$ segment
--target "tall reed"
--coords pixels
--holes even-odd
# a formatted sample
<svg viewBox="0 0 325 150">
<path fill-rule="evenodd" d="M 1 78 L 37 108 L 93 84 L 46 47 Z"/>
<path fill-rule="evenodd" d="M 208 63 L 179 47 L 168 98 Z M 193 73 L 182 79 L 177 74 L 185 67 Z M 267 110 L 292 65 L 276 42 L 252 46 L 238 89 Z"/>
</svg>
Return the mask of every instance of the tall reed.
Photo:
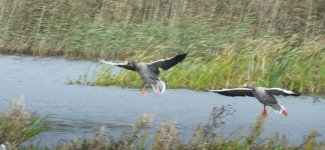
<svg viewBox="0 0 325 150">
<path fill-rule="evenodd" d="M 33 55 L 50 56 L 81 57 L 89 59 L 93 59 L 98 57 L 117 60 L 126 59 L 149 60 L 172 56 L 177 51 L 184 50 L 190 53 L 189 62 L 185 62 L 188 66 L 181 66 L 174 69 L 168 74 L 163 74 L 168 81 L 168 86 L 174 88 L 189 88 L 193 89 L 214 88 L 237 86 L 246 80 L 254 81 L 266 86 L 278 86 L 305 92 L 319 93 L 324 92 L 324 63 L 323 59 L 324 54 L 325 12 L 325 2 L 321 0 L 243 0 L 195 1 L 175 0 L 142 0 L 130 1 L 124 0 L 72 1 L 50 0 L 0 0 L 0 53 L 21 53 Z M 134 74 L 129 75 L 117 75 L 115 80 L 106 81 L 103 79 L 97 84 L 106 85 L 140 86 L 141 82 L 134 80 L 139 78 Z M 179 78 L 175 77 L 175 73 Z"/>
<path fill-rule="evenodd" d="M 182 49 L 192 50 L 199 54 L 205 54 L 220 48 L 225 44 L 233 44 L 246 38 L 257 38 L 270 37 L 289 38 L 296 34 L 300 34 L 300 39 L 296 41 L 298 45 L 324 34 L 325 12 L 325 3 L 321 0 L 305 0 L 301 1 L 291 0 L 287 1 L 279 0 L 247 0 L 239 1 L 235 0 L 207 1 L 162 0 L 126 1 L 107 0 L 89 1 L 33 0 L 26 1 L 22 0 L 0 0 L 0 51 L 4 53 L 22 53 L 34 55 L 50 55 L 77 56 L 89 58 L 100 56 L 113 58 L 117 56 L 122 57 L 126 54 L 141 53 L 145 51 L 164 51 Z"/>
<path fill-rule="evenodd" d="M 199 56 L 192 54 L 189 50 L 189 56 L 181 63 L 166 72 L 161 72 L 161 79 L 166 82 L 166 86 L 169 88 L 212 89 L 230 87 L 239 87 L 245 82 L 256 82 L 259 86 L 274 87 L 280 87 L 289 89 L 303 93 L 325 93 L 324 67 L 325 65 L 324 60 L 325 52 L 324 41 L 310 41 L 297 48 L 290 43 L 296 39 L 280 40 L 274 40 L 246 39 L 245 41 L 232 45 L 225 45 L 222 51 L 212 54 L 207 57 Z M 136 72 L 122 70 L 118 73 L 113 75 L 108 71 L 104 67 L 94 84 L 101 85 L 115 85 L 133 87 L 139 87 L 144 83 Z M 139 58 L 138 60 L 143 60 Z"/>
</svg>

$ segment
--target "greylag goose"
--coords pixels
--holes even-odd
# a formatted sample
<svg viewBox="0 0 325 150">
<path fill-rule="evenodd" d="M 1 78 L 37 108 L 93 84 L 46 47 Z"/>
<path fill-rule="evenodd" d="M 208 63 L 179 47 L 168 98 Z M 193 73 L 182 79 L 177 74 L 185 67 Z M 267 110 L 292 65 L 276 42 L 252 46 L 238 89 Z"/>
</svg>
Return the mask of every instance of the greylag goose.
<svg viewBox="0 0 325 150">
<path fill-rule="evenodd" d="M 141 92 L 141 96 L 145 96 L 146 94 L 146 87 L 150 84 L 158 96 L 165 92 L 166 87 L 164 82 L 160 80 L 159 75 L 160 72 L 159 69 L 160 68 L 164 70 L 167 70 L 171 68 L 183 60 L 187 55 L 187 53 L 181 52 L 176 56 L 171 58 L 163 59 L 162 59 L 148 63 L 137 62 L 133 61 L 129 62 L 127 61 L 123 63 L 119 63 L 104 61 L 106 60 L 99 59 L 102 63 L 110 65 L 114 65 L 120 67 L 130 70 L 135 71 L 137 71 L 143 80 L 144 82 L 144 87 L 143 87 Z"/>
<path fill-rule="evenodd" d="M 227 96 L 247 96 L 254 97 L 265 106 L 261 114 L 262 117 L 264 118 L 268 116 L 266 108 L 266 106 L 270 106 L 271 107 L 277 112 L 285 116 L 289 115 L 284 106 L 280 105 L 278 101 L 273 95 L 293 96 L 297 96 L 301 95 L 295 92 L 279 88 L 273 88 L 257 87 L 253 84 L 247 84 L 247 83 L 243 85 L 244 88 L 223 89 L 221 90 L 208 90 L 208 91 L 216 93 Z"/>
</svg>

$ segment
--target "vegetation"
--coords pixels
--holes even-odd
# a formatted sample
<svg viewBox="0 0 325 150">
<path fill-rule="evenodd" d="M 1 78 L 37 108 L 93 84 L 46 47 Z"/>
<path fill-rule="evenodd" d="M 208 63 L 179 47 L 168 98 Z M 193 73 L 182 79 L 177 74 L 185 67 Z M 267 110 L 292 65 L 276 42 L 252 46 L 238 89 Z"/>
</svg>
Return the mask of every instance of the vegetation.
<svg viewBox="0 0 325 150">
<path fill-rule="evenodd" d="M 192 57 L 187 58 L 182 64 L 171 69 L 171 71 L 161 73 L 161 79 L 165 81 L 168 88 L 172 88 L 209 89 L 213 89 L 231 87 L 240 87 L 244 82 L 253 81 L 262 86 L 271 87 L 281 87 L 293 90 L 302 93 L 325 93 L 325 59 L 322 58 L 325 56 L 325 47 L 313 50 L 317 45 L 310 45 L 289 50 L 288 46 L 290 41 L 276 43 L 272 41 L 246 40 L 245 42 L 241 42 L 225 48 L 223 53 L 215 55 L 211 58 L 201 57 L 196 58 Z M 98 78 L 91 84 L 102 85 L 119 85 L 131 87 L 138 87 L 142 86 L 143 82 L 137 73 L 123 70 L 117 74 L 112 72 L 112 68 L 105 67 L 99 74 Z M 256 49 L 256 46 L 262 49 L 251 52 L 251 49 Z M 87 81 L 84 77 L 83 81 Z"/>
<path fill-rule="evenodd" d="M 226 136 L 222 134 L 222 119 L 232 114 L 236 111 L 230 106 L 223 106 L 219 108 L 215 107 L 212 111 L 208 121 L 206 124 L 199 124 L 189 141 L 184 141 L 179 137 L 176 125 L 176 120 L 172 119 L 162 122 L 160 126 L 154 135 L 154 137 L 149 136 L 147 130 L 154 118 L 153 113 L 144 114 L 132 127 L 132 128 L 119 138 L 115 138 L 106 131 L 106 127 L 102 126 L 95 134 L 94 138 L 84 139 L 77 138 L 69 142 L 57 146 L 52 149 L 65 150 L 73 150 L 77 149 L 81 150 L 98 149 L 178 149 L 182 150 L 201 149 L 246 149 L 265 149 L 298 150 L 302 149 L 307 150 L 318 150 L 325 149 L 325 143 L 316 141 L 316 139 L 319 134 L 314 131 L 310 132 L 305 138 L 304 142 L 297 146 L 289 145 L 285 135 L 282 136 L 275 133 L 270 135 L 268 138 L 260 137 L 264 129 L 264 120 L 261 118 L 257 118 L 256 122 L 251 127 L 250 132 L 242 134 L 239 129 L 234 129 L 231 134 Z M 43 121 L 44 117 L 31 117 L 30 113 L 25 111 L 22 98 L 18 98 L 20 100 L 14 101 L 10 108 L 2 114 L 0 119 L 1 135 L 1 144 L 4 144 L 9 150 L 21 149 L 30 150 L 45 149 L 49 149 L 49 148 L 36 145 L 23 146 L 21 144 L 27 140 L 31 140 L 32 138 L 45 131 L 45 125 Z"/>
<path fill-rule="evenodd" d="M 188 1 L 184 0 L 137 0 L 133 1 L 125 0 L 72 0 L 68 1 L 58 0 L 0 0 L 0 52 L 8 54 L 18 53 L 43 56 L 81 57 L 87 59 L 101 58 L 118 60 L 131 59 L 146 61 L 172 56 L 182 49 L 190 54 L 183 63 L 177 66 L 167 73 L 163 72 L 161 77 L 166 83 L 169 88 L 187 88 L 196 89 L 233 87 L 238 86 L 247 81 L 255 81 L 258 85 L 281 87 L 296 90 L 303 93 L 325 93 L 325 0 L 319 0 L 207 0 L 203 1 L 195 0 Z M 63 145 L 58 145 L 56 149 L 145 149 L 144 143 L 152 141 L 151 149 L 325 149 L 324 143 L 315 141 L 316 132 L 311 132 L 300 146 L 295 147 L 288 144 L 286 138 L 275 134 L 266 139 L 260 137 L 264 127 L 264 122 L 259 117 L 247 135 L 241 135 L 235 131 L 232 137 L 228 138 L 220 136 L 218 130 L 220 118 L 232 113 L 227 106 L 214 109 L 209 122 L 205 125 L 199 125 L 192 138 L 188 143 L 181 140 L 175 127 L 175 120 L 170 120 L 162 123 L 160 128 L 156 133 L 154 139 L 148 139 L 148 135 L 145 130 L 153 118 L 151 114 L 144 115 L 132 128 L 129 133 L 117 140 L 105 136 L 105 127 L 100 128 L 93 139 L 81 139 L 72 141 Z M 11 149 L 44 149 L 36 146 L 22 147 L 21 143 L 31 139 L 45 130 L 44 117 L 33 115 L 25 111 L 21 98 L 6 111 L 0 114 L 0 144 L 5 144 Z M 142 82 L 138 75 L 129 71 L 122 71 L 114 75 L 112 69 L 104 67 L 97 79 L 89 84 L 104 85 L 118 85 L 132 87 L 140 87 Z M 82 76 L 81 81 L 90 82 Z"/>
<path fill-rule="evenodd" d="M 22 143 L 28 141 L 26 140 L 30 140 L 39 134 L 45 131 L 46 127 L 46 124 L 42 121 L 44 120 L 44 116 L 32 116 L 32 114 L 26 111 L 25 108 L 23 98 L 22 96 L 15 100 L 14 100 L 9 108 L 5 112 L 1 113 L 0 114 L 0 144 L 4 144 L 7 148 L 7 149 L 14 150 L 18 148 Z"/>
<path fill-rule="evenodd" d="M 325 86 L 325 39 L 325 2 L 321 0 L 222 0 L 215 1 L 211 0 L 202 1 L 196 0 L 191 1 L 181 0 L 166 1 L 158 0 L 129 1 L 111 0 L 81 1 L 73 0 L 69 1 L 55 0 L 0 0 L 0 53 L 20 53 L 33 55 L 48 56 L 80 57 L 90 59 L 98 57 L 117 60 L 131 59 L 140 60 L 149 60 L 172 56 L 181 50 L 189 51 L 190 55 L 183 64 L 171 71 L 170 75 L 164 75 L 169 87 L 176 88 L 188 88 L 195 89 L 228 87 L 237 86 L 247 80 L 254 81 L 263 86 L 274 86 L 293 89 L 303 93 L 325 93 Z M 125 76 L 125 71 L 116 76 L 120 82 L 102 78 L 108 75 L 107 71 L 98 78 L 95 84 L 104 85 L 139 86 L 140 82 L 135 82 L 136 76 Z"/>
</svg>

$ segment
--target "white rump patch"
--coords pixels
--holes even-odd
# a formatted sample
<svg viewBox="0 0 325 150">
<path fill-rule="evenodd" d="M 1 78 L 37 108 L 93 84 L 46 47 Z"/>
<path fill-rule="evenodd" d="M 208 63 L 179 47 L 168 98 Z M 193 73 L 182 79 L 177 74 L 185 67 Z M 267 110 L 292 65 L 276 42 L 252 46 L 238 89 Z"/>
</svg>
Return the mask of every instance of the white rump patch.
<svg viewBox="0 0 325 150">
<path fill-rule="evenodd" d="M 284 110 L 285 111 L 286 110 L 285 107 L 279 104 L 279 105 L 281 108 L 281 110 L 274 110 L 276 114 L 277 113 L 282 114 Z"/>
<path fill-rule="evenodd" d="M 155 92 L 161 94 L 165 92 L 166 88 L 165 83 L 162 81 L 157 81 L 157 84 L 155 85 L 151 85 Z"/>
</svg>

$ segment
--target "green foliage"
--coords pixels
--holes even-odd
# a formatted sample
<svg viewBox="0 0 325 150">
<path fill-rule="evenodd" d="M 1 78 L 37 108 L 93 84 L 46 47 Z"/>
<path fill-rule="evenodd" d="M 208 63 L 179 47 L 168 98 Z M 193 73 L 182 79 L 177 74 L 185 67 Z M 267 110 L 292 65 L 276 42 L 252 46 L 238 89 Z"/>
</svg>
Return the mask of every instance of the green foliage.
<svg viewBox="0 0 325 150">
<path fill-rule="evenodd" d="M 191 50 L 198 54 L 208 54 L 219 49 L 223 49 L 224 44 L 234 44 L 249 38 L 255 39 L 271 37 L 288 38 L 298 34 L 300 38 L 295 44 L 300 44 L 323 35 L 325 31 L 324 26 L 325 22 L 324 15 L 325 2 L 318 0 L 305 0 L 301 1 L 291 0 L 287 1 L 279 0 L 246 0 L 242 1 L 230 0 L 214 1 L 210 0 L 202 2 L 198 0 L 190 1 L 176 0 L 172 2 L 156 0 L 141 2 L 132 1 L 128 2 L 114 0 L 90 1 L 33 0 L 26 1 L 22 0 L 0 1 L 0 51 L 4 53 L 12 53 L 17 52 L 35 55 L 48 55 L 79 56 L 87 58 L 92 58 L 99 55 L 105 57 L 125 57 L 125 53 L 130 54 L 144 53 L 142 51 L 166 51 L 184 49 Z"/>
<path fill-rule="evenodd" d="M 17 147 L 24 142 L 31 139 L 44 131 L 46 127 L 44 122 L 44 116 L 39 116 L 33 117 L 30 113 L 26 111 L 24 106 L 23 97 L 19 97 L 19 99 L 13 102 L 9 109 L 5 111 L 6 112 L 0 114 L 0 137 L 1 141 L 0 142 L 3 143 L 8 142 L 8 147 L 13 149 Z"/>
<path fill-rule="evenodd" d="M 257 40 L 247 39 L 246 41 L 231 45 L 224 46 L 224 50 L 206 57 L 193 54 L 189 51 L 189 55 L 182 63 L 177 65 L 168 71 L 161 71 L 161 79 L 166 82 L 166 87 L 171 88 L 208 89 L 224 88 L 227 87 L 239 87 L 246 81 L 256 82 L 258 85 L 270 87 L 280 87 L 285 88 L 303 93 L 324 93 L 325 89 L 323 85 L 325 84 L 324 73 L 325 62 L 323 58 L 325 53 L 322 42 L 315 41 L 311 41 L 298 48 L 292 48 L 289 43 L 292 39 L 274 42 L 272 39 L 264 40 Z M 141 87 L 143 82 L 139 75 L 135 72 L 122 70 L 116 74 L 112 75 L 109 70 L 103 68 L 94 84 L 101 85 L 114 85 L 132 87 Z M 149 58 L 156 59 L 160 59 L 160 52 L 155 54 L 143 56 L 139 61 L 149 60 Z"/>
<path fill-rule="evenodd" d="M 135 1 L 104 0 L 98 1 L 25 0 L 2 0 L 0 4 L 0 53 L 21 53 L 33 55 L 49 56 L 82 57 L 88 59 L 99 57 L 116 60 L 131 59 L 145 61 L 171 56 L 181 50 L 189 51 L 190 55 L 184 64 L 163 75 L 168 87 L 197 89 L 231 87 L 237 86 L 248 80 L 256 82 L 260 85 L 282 87 L 297 90 L 304 93 L 324 93 L 324 61 L 325 5 L 324 0 L 241 0 L 221 0 L 217 1 L 207 0 L 203 2 L 198 0 L 186 1 L 182 0 L 166 1 L 156 0 L 139 2 Z M 123 71 L 113 78 L 106 73 L 100 76 L 95 83 L 99 85 L 117 85 L 131 87 L 140 87 L 142 83 L 136 74 Z"/>
</svg>

